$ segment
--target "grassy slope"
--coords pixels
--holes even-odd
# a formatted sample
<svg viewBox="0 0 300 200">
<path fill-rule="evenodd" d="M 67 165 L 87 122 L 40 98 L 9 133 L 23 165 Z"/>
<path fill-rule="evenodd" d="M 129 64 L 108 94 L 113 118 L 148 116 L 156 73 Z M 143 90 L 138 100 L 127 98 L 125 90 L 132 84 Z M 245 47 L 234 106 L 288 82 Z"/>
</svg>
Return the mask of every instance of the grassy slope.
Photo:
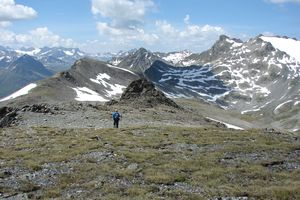
<svg viewBox="0 0 300 200">
<path fill-rule="evenodd" d="M 129 128 L 116 130 L 112 129 L 63 129 L 43 127 L 24 129 L 13 128 L 0 130 L 0 193 L 6 194 L 27 193 L 32 197 L 51 198 L 82 198 L 87 197 L 95 199 L 206 199 L 229 196 L 233 197 L 244 196 L 254 197 L 256 199 L 300 199 L 300 169 L 289 170 L 277 167 L 284 163 L 300 163 L 299 158 L 290 155 L 299 155 L 300 143 L 295 137 L 287 134 L 275 135 L 254 130 L 244 131 L 235 131 L 227 129 L 207 128 L 187 128 L 172 126 L 159 127 L 151 126 Z M 14 175 L 5 173 L 2 169 L 9 169 L 17 166 L 31 174 L 42 172 L 47 164 L 56 164 L 61 171 L 68 172 L 54 174 L 54 184 L 42 186 L 32 181 L 16 178 L 20 187 L 11 187 L 4 182 Z"/>
</svg>

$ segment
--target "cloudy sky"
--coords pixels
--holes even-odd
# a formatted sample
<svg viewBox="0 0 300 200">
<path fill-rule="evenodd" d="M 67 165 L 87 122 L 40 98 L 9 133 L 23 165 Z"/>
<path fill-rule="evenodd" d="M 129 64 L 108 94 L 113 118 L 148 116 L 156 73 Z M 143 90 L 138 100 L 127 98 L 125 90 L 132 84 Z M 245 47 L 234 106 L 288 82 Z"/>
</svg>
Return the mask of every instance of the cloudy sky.
<svg viewBox="0 0 300 200">
<path fill-rule="evenodd" d="M 0 45 L 14 48 L 27 47 L 59 46 L 70 47 L 77 47 L 88 52 L 113 52 L 135 48 L 144 47 L 154 51 L 173 51 L 186 49 L 198 52 L 208 49 L 217 39 L 222 34 L 239 38 L 244 40 L 262 33 L 268 35 L 283 35 L 300 39 L 300 0 L 169 0 L 0 0 Z"/>
</svg>

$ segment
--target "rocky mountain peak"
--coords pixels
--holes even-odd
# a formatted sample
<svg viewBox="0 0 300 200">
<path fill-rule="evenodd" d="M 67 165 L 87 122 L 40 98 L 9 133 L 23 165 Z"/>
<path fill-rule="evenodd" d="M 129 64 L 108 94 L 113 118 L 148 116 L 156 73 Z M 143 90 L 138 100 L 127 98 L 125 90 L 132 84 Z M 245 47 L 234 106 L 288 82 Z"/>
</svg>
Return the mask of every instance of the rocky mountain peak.
<svg viewBox="0 0 300 200">
<path fill-rule="evenodd" d="M 220 35 L 218 42 L 219 41 L 226 41 L 224 40 L 229 39 L 229 37 L 225 35 Z"/>
<path fill-rule="evenodd" d="M 138 49 L 135 53 L 136 54 L 144 54 L 150 52 L 148 50 L 142 47 Z"/>
<path fill-rule="evenodd" d="M 26 54 L 25 54 L 13 62 L 8 66 L 11 70 L 15 69 L 16 70 L 20 69 L 28 71 L 32 70 L 33 71 L 42 72 L 46 74 L 51 75 L 52 73 L 44 67 L 42 63 L 33 58 L 33 57 Z"/>
<path fill-rule="evenodd" d="M 124 58 L 122 60 L 117 66 L 123 68 L 130 70 L 138 74 L 142 75 L 146 69 L 148 69 L 154 61 L 159 60 L 161 58 L 144 48 L 139 48 L 134 54 L 130 54 Z"/>
<path fill-rule="evenodd" d="M 22 63 L 27 62 L 25 63 L 34 62 L 39 62 L 36 60 L 31 56 L 27 54 L 26 54 L 22 56 L 15 61 L 17 62 L 21 62 Z"/>
<path fill-rule="evenodd" d="M 152 107 L 160 105 L 165 105 L 177 108 L 179 108 L 179 106 L 172 100 L 168 98 L 160 91 L 156 89 L 154 84 L 146 79 L 142 78 L 134 81 L 129 84 L 129 85 L 123 93 L 120 99 L 121 104 L 122 103 L 129 104 L 133 104 L 133 106 L 144 107 Z"/>
</svg>

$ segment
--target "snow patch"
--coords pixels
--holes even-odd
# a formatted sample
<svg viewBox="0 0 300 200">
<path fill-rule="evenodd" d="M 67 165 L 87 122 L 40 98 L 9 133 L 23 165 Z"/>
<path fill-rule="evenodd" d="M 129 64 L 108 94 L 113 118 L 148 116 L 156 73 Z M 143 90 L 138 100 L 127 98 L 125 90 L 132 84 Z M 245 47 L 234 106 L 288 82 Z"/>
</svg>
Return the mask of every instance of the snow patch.
<svg viewBox="0 0 300 200">
<path fill-rule="evenodd" d="M 98 74 L 96 78 L 97 79 L 90 79 L 91 81 L 102 85 L 106 88 L 108 88 L 104 91 L 108 94 L 105 96 L 110 97 L 111 97 L 118 94 L 121 94 L 126 87 L 127 86 L 125 86 L 118 84 L 112 84 L 107 81 L 111 79 L 111 78 L 108 74 L 104 73 L 102 74 Z"/>
<path fill-rule="evenodd" d="M 260 108 L 257 109 L 247 110 L 242 111 L 241 114 L 245 114 L 249 112 L 255 112 L 260 111 Z"/>
<path fill-rule="evenodd" d="M 119 69 L 130 73 L 136 75 L 137 75 L 137 74 L 129 70 L 123 68 L 117 67 L 113 65 L 109 64 L 106 65 L 109 67 Z"/>
<path fill-rule="evenodd" d="M 233 40 L 227 38 L 226 41 L 231 44 L 232 44 L 233 49 L 234 48 L 239 47 L 243 45 L 243 43 L 239 43 Z"/>
<path fill-rule="evenodd" d="M 71 88 L 76 91 L 77 95 L 78 96 L 74 99 L 77 101 L 97 101 L 104 102 L 109 101 L 98 94 L 98 93 L 86 87 L 78 87 L 76 88 Z"/>
<path fill-rule="evenodd" d="M 224 124 L 227 128 L 238 130 L 245 130 L 243 128 L 230 124 L 217 120 L 209 117 L 206 117 L 207 119 L 220 123 Z"/>
<path fill-rule="evenodd" d="M 290 103 L 291 102 L 293 101 L 291 100 L 289 100 L 285 102 L 278 105 L 274 110 L 275 113 L 278 109 L 279 109 L 286 104 Z"/>
<path fill-rule="evenodd" d="M 74 50 L 70 51 L 64 51 L 65 54 L 69 56 L 73 56 L 75 52 L 74 51 Z"/>
<path fill-rule="evenodd" d="M 78 52 L 78 55 L 82 57 L 86 54 L 81 53 L 83 52 Z"/>
<path fill-rule="evenodd" d="M 120 59 L 116 59 L 110 62 L 110 63 L 115 66 L 116 66 L 121 63 L 122 60 Z"/>
<path fill-rule="evenodd" d="M 101 84 L 105 87 L 107 87 L 108 84 L 107 81 L 106 81 L 103 79 L 110 80 L 111 77 L 107 74 L 105 73 L 101 74 L 101 73 L 97 75 L 96 79 L 90 79 L 91 81 L 97 83 L 97 84 Z"/>
<path fill-rule="evenodd" d="M 193 59 L 187 61 L 183 61 L 182 64 L 184 66 L 190 66 L 195 64 L 196 62 L 196 60 L 191 60 Z"/>
<path fill-rule="evenodd" d="M 38 84 L 32 83 L 26 86 L 14 93 L 0 100 L 0 102 L 6 101 L 11 99 L 18 98 L 16 97 L 22 96 L 28 94 L 30 90 L 31 90 L 37 86 L 37 85 Z"/>
<path fill-rule="evenodd" d="M 15 51 L 19 54 L 25 55 L 26 54 L 31 56 L 35 56 L 37 54 L 42 50 L 38 48 L 36 49 L 34 49 L 30 51 L 16 50 Z"/>
<path fill-rule="evenodd" d="M 172 53 L 167 56 L 162 58 L 163 59 L 174 64 L 177 64 L 182 61 L 187 57 L 191 55 L 191 53 L 187 51 L 182 51 L 184 52 L 180 52 Z"/>
</svg>

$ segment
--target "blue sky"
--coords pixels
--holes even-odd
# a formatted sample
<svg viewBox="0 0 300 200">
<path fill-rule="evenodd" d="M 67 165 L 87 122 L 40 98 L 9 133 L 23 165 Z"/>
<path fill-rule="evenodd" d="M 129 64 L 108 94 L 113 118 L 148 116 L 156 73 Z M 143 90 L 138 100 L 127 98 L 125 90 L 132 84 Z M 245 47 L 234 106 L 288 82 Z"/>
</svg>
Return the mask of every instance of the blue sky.
<svg viewBox="0 0 300 200">
<path fill-rule="evenodd" d="M 208 49 L 218 38 L 222 34 L 246 40 L 259 34 L 274 35 L 283 35 L 300 39 L 300 0 L 169 0 L 0 0 L 0 45 L 16 48 L 35 46 L 33 47 L 54 46 L 77 47 L 88 52 L 114 52 L 143 46 L 153 51 L 174 51 L 186 49 L 198 52 Z"/>
</svg>

